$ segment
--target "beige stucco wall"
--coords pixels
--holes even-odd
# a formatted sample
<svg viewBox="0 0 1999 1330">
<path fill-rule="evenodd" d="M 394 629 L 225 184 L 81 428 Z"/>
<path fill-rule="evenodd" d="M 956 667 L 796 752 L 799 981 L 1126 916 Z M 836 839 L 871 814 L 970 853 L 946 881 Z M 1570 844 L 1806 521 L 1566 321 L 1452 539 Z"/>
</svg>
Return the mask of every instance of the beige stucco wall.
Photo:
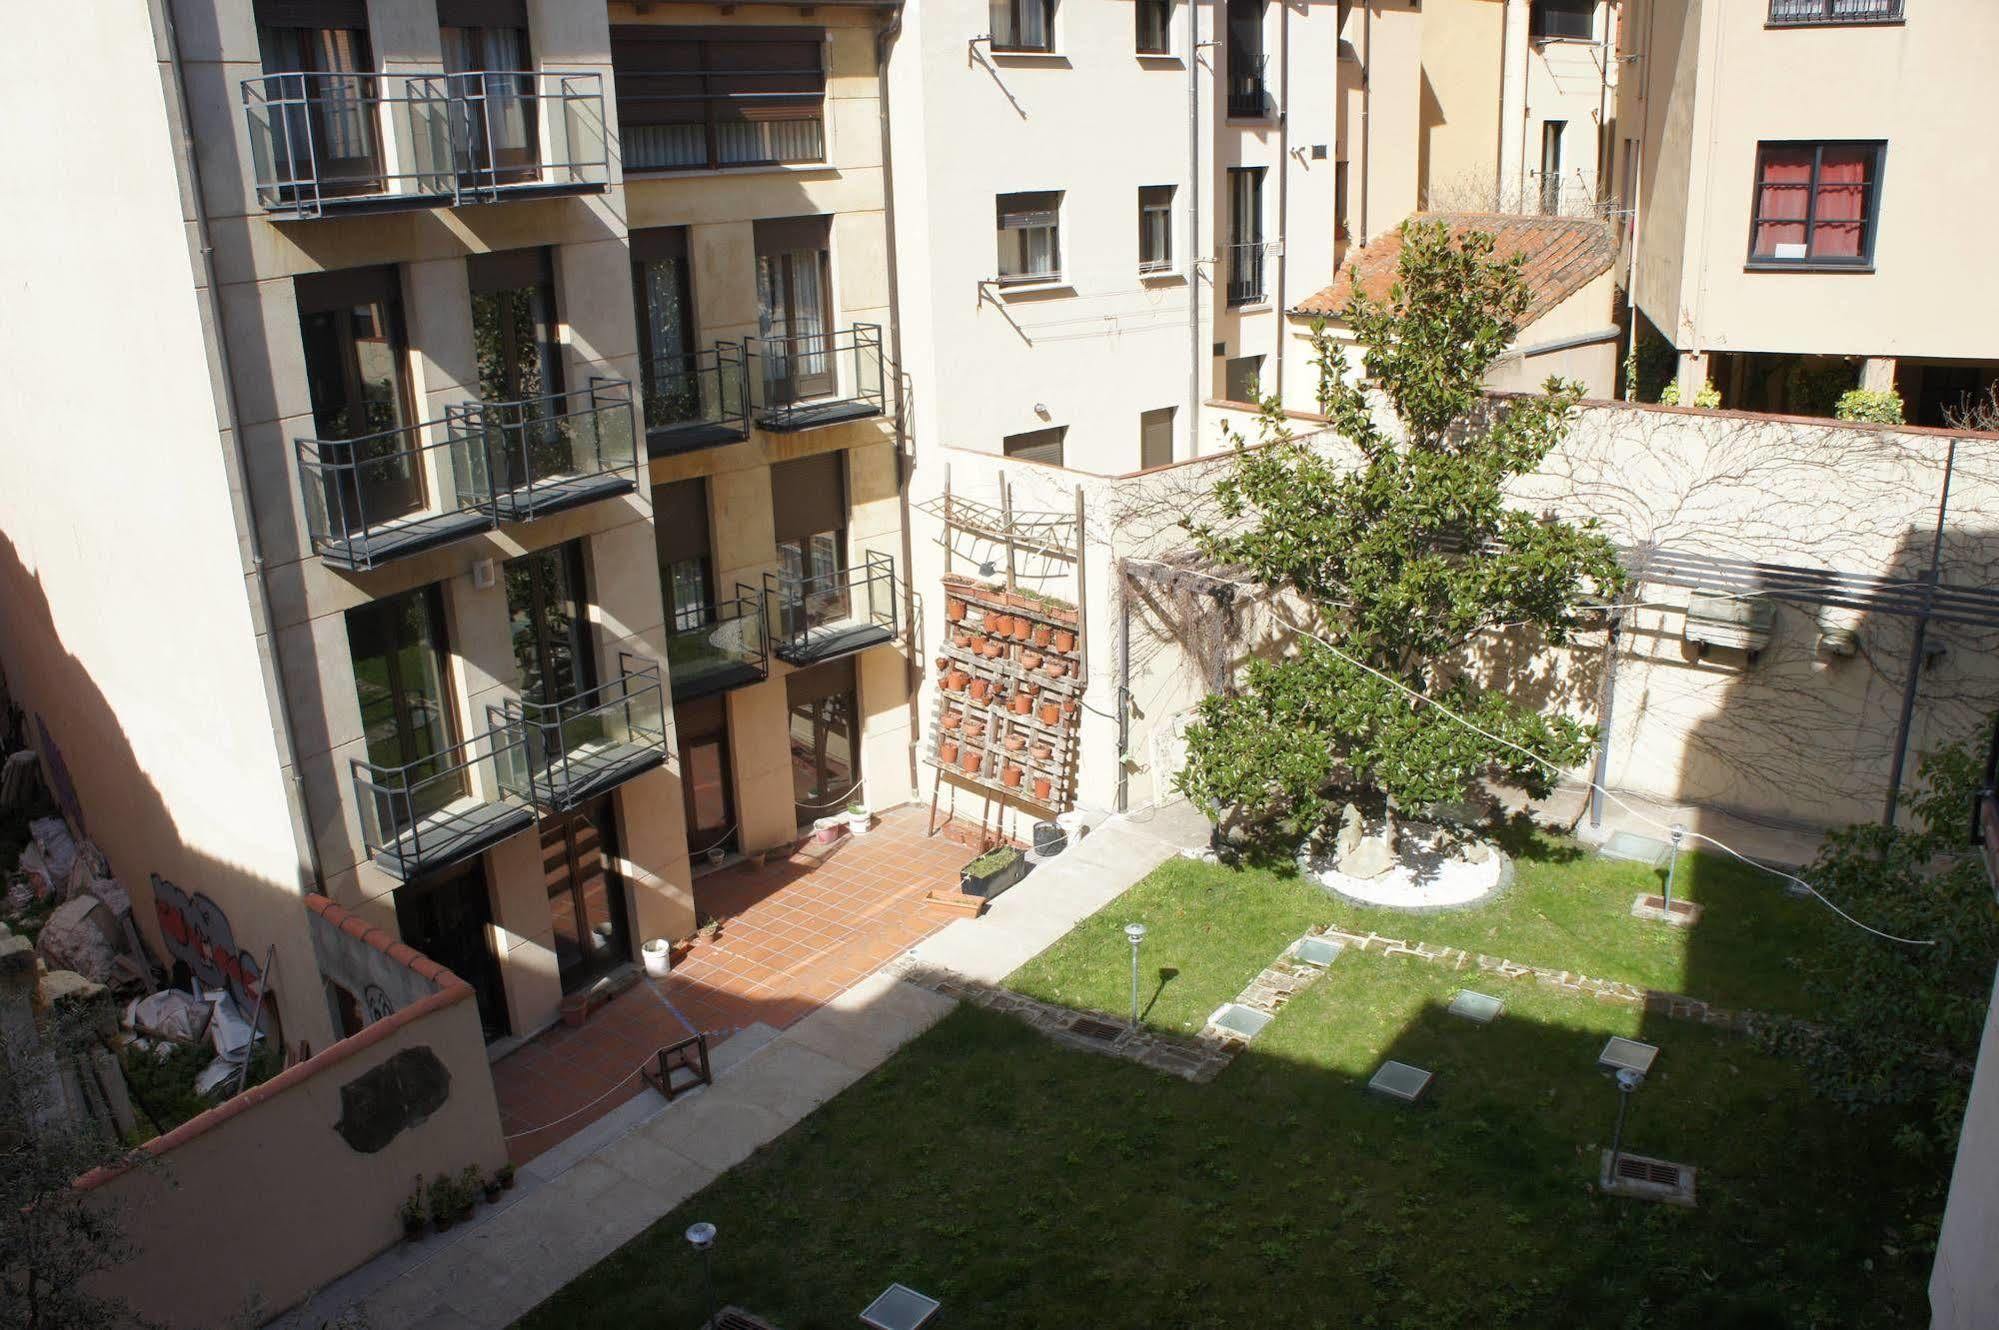
<svg viewBox="0 0 1999 1330">
<path fill-rule="evenodd" d="M 453 986 L 342 1042 L 163 1138 L 157 1165 L 116 1175 L 93 1187 L 93 1197 L 114 1210 L 135 1256 L 100 1277 L 102 1291 L 124 1297 L 148 1317 L 176 1327 L 216 1326 L 250 1312 L 252 1325 L 294 1304 L 402 1238 L 398 1207 L 417 1177 L 474 1166 L 488 1174 L 506 1158 L 478 1017 L 469 988 Z M 371 1154 L 355 1150 L 334 1128 L 353 1107 L 342 1099 L 342 1087 L 409 1050 L 427 1050 L 449 1071 L 445 1102 Z"/>
<path fill-rule="evenodd" d="M 1460 189 L 1492 190 L 1497 175 L 1504 33 L 1506 10 L 1505 0 L 1430 0 L 1423 17 L 1419 93 L 1419 175 L 1423 207 L 1444 206 Z"/>
<path fill-rule="evenodd" d="M 1988 1015 L 1961 1133 L 1929 1288 L 1934 1330 L 1975 1330 L 1999 1322 L 1999 1265 L 1992 1258 L 1999 1245 L 1999 992 L 1997 988 Z"/>
<path fill-rule="evenodd" d="M 0 661 L 20 702 L 46 725 L 74 782 L 91 832 L 132 894 L 139 923 L 163 959 L 148 880 L 154 872 L 211 899 L 228 918 L 235 945 L 261 966 L 267 946 L 278 947 L 274 978 L 286 1040 L 330 1043 L 330 1029 L 298 903 L 302 873 L 263 658 L 264 628 L 253 616 L 244 528 L 233 490 L 229 436 L 204 342 L 203 276 L 183 223 L 189 205 L 176 172 L 170 81 L 145 4 L 64 7 L 19 30 L 12 51 L 25 65 L 0 99 L 11 125 L 0 160 L 10 181 L 34 183 L 34 206 L 9 208 L 0 340 L 6 359 L 7 444 L 0 446 Z"/>
<path fill-rule="evenodd" d="M 1883 356 L 1999 357 L 1999 339 L 1978 296 L 1999 293 L 1979 227 L 1968 224 L 1999 192 L 1999 151 L 1988 136 L 1960 133 L 1958 126 L 1988 122 L 1995 109 L 1987 58 L 1999 43 L 1999 8 L 1912 6 L 1905 24 L 1766 28 L 1762 6 L 1701 0 L 1640 0 L 1637 77 L 1625 80 L 1621 123 L 1645 125 L 1638 304 L 1681 349 Z M 1887 143 L 1872 273 L 1746 272 L 1757 143 L 1785 140 L 1880 139 Z"/>
</svg>

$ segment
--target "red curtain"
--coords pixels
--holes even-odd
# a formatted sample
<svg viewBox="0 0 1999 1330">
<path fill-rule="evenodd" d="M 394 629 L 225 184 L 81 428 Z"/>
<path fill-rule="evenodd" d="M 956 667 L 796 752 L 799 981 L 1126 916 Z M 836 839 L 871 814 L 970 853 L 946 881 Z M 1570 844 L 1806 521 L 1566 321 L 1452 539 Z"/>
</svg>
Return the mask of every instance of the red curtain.
<svg viewBox="0 0 1999 1330">
<path fill-rule="evenodd" d="M 1771 147 L 1763 150 L 1759 164 L 1754 253 L 1757 257 L 1774 258 L 1778 244 L 1801 244 L 1806 243 L 1814 152 L 1810 147 Z"/>
<path fill-rule="evenodd" d="M 1861 256 L 1867 208 L 1868 179 L 1874 156 L 1872 148 L 1828 147 L 1822 150 L 1816 189 L 1816 205 L 1810 252 L 1813 258 L 1857 258 Z"/>
</svg>

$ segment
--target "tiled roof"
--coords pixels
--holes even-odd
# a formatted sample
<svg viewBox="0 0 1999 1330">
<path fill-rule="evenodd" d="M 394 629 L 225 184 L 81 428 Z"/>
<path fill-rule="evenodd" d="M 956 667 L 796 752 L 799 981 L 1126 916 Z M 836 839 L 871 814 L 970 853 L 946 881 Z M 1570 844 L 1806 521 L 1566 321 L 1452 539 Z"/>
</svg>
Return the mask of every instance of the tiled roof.
<svg viewBox="0 0 1999 1330">
<path fill-rule="evenodd" d="M 1520 325 L 1526 327 L 1611 267 L 1618 249 L 1614 228 L 1598 219 L 1467 213 L 1421 213 L 1410 220 L 1446 223 L 1454 239 L 1473 231 L 1488 232 L 1496 237 L 1495 256 L 1504 259 L 1519 255 L 1525 259 L 1523 273 L 1533 297 Z M 1352 294 L 1356 269 L 1362 289 L 1373 299 L 1384 301 L 1395 279 L 1402 250 L 1402 234 L 1398 228 L 1355 253 L 1333 283 L 1296 304 L 1293 313 L 1338 317 Z"/>
</svg>

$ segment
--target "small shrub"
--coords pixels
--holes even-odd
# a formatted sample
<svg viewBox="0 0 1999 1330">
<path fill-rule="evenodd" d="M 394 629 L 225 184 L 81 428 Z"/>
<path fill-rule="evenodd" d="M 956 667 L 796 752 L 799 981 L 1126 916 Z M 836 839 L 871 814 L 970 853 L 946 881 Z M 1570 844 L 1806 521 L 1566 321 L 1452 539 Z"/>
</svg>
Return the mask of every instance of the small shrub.
<svg viewBox="0 0 1999 1330">
<path fill-rule="evenodd" d="M 963 869 L 966 874 L 974 876 L 986 876 L 1005 868 L 1021 857 L 1021 852 L 1017 847 L 1006 845 L 992 850 L 974 860 Z"/>
<path fill-rule="evenodd" d="M 1904 404 L 1899 394 L 1893 390 L 1877 391 L 1856 388 L 1845 392 L 1838 400 L 1834 413 L 1836 419 L 1887 425 L 1904 424 Z"/>
<path fill-rule="evenodd" d="M 1700 409 L 1718 409 L 1721 405 L 1721 395 L 1718 388 L 1710 382 L 1706 382 L 1695 392 L 1691 405 Z M 1669 384 L 1662 390 L 1659 400 L 1661 404 L 1674 406 L 1681 405 L 1681 393 L 1678 381 Z"/>
</svg>

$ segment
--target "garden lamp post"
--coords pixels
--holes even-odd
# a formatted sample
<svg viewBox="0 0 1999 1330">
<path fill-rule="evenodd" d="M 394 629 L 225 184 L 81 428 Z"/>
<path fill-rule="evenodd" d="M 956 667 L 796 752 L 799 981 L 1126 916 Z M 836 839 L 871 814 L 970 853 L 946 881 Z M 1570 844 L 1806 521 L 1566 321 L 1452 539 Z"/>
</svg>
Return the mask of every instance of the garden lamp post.
<svg viewBox="0 0 1999 1330">
<path fill-rule="evenodd" d="M 707 1325 L 712 1330 L 719 1318 L 712 1277 L 711 1256 L 717 1233 L 715 1224 L 703 1221 L 690 1225 L 685 1232 L 685 1237 L 689 1244 L 701 1254 L 709 1314 Z"/>
<path fill-rule="evenodd" d="M 1140 1005 L 1139 953 L 1141 945 L 1147 931 L 1143 924 L 1134 922 L 1126 926 L 1124 931 L 1131 947 L 1131 1024 L 1135 1029 L 1140 1019 Z"/>
<path fill-rule="evenodd" d="M 1618 1111 L 1611 1154 L 1610 1169 L 1611 1181 L 1615 1181 L 1618 1175 L 1618 1164 L 1621 1154 L 1621 1140 L 1628 1104 L 1632 1095 L 1644 1083 L 1644 1074 L 1633 1068 L 1626 1067 L 1618 1070 L 1615 1078 L 1619 1094 Z"/>
<path fill-rule="evenodd" d="M 1672 890 L 1685 829 L 1682 824 L 1676 823 L 1670 827 L 1671 846 L 1669 854 L 1669 868 L 1664 890 L 1664 912 L 1670 919 L 1672 903 Z"/>
</svg>

